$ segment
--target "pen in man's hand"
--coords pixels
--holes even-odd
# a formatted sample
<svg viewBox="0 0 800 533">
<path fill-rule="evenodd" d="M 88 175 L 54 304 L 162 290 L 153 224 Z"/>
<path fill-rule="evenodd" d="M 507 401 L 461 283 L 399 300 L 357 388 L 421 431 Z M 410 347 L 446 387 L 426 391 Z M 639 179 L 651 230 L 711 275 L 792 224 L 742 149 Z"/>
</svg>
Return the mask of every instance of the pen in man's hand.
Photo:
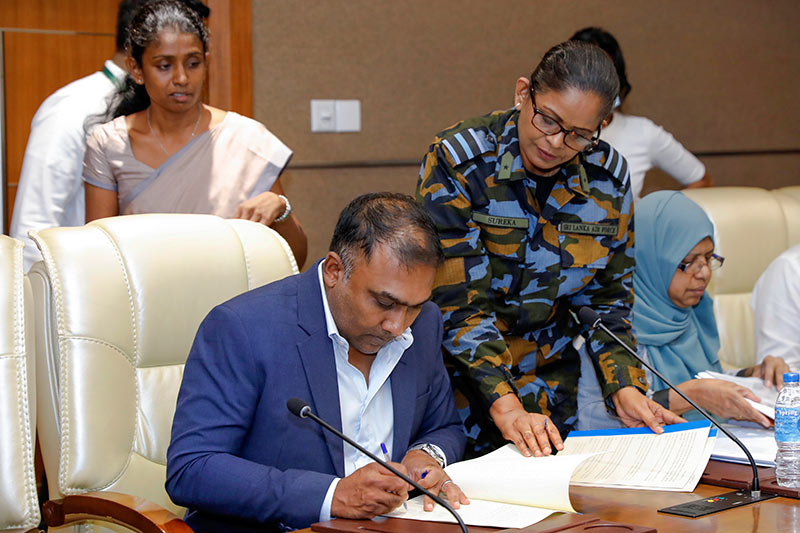
<svg viewBox="0 0 800 533">
<path fill-rule="evenodd" d="M 391 462 L 391 458 L 388 452 L 386 445 L 382 442 L 380 445 L 384 460 L 388 463 L 389 462 Z M 407 505 L 405 501 L 404 500 L 403 505 L 404 509 L 407 510 Z"/>
</svg>

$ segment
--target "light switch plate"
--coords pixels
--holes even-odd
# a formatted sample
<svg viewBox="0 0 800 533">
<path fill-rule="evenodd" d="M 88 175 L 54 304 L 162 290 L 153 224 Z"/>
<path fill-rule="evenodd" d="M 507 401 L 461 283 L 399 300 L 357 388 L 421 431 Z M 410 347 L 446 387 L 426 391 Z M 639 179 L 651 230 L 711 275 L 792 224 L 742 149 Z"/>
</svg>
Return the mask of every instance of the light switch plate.
<svg viewBox="0 0 800 533">
<path fill-rule="evenodd" d="M 361 117 L 360 100 L 335 100 L 335 132 L 359 132 L 361 129 Z"/>
<path fill-rule="evenodd" d="M 336 107 L 335 100 L 310 100 L 311 122 L 311 132 L 336 132 Z"/>
</svg>

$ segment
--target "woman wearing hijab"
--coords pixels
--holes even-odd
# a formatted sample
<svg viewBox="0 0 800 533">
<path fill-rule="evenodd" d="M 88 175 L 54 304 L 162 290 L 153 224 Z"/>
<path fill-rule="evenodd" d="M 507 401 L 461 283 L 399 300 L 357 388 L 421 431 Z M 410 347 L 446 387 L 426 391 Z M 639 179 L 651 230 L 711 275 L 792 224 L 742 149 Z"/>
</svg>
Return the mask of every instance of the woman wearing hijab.
<svg viewBox="0 0 800 533">
<path fill-rule="evenodd" d="M 714 253 L 713 225 L 701 208 L 680 192 L 660 191 L 647 196 L 637 205 L 636 220 L 637 241 L 635 251 L 637 265 L 634 272 L 634 326 L 641 356 L 648 358 L 655 368 L 700 406 L 719 417 L 751 420 L 767 427 L 771 424 L 766 417 L 754 409 L 745 399 L 759 400 L 750 390 L 725 380 L 692 379 L 697 373 L 706 370 L 722 372 L 718 355 L 720 345 L 711 298 L 705 291 L 712 277 L 712 271 L 722 266 L 724 259 Z M 737 371 L 739 375 L 762 377 L 768 386 L 773 382 L 778 388 L 782 383 L 782 374 L 789 368 L 781 358 L 771 358 L 755 366 Z M 692 408 L 656 376 L 648 376 L 654 400 L 677 414 L 683 414 Z"/>
<path fill-rule="evenodd" d="M 752 407 L 746 400 L 761 401 L 752 391 L 729 381 L 712 379 L 694 379 L 696 373 L 708 370 L 722 372 L 718 354 L 720 344 L 711 297 L 705 292 L 714 271 L 723 265 L 724 258 L 714 253 L 713 225 L 702 209 L 682 193 L 673 191 L 657 191 L 643 198 L 636 206 L 636 240 L 635 251 L 633 323 L 639 354 L 697 404 L 718 417 L 753 421 L 767 427 L 771 426 L 769 419 Z M 597 429 L 621 425 L 607 414 L 596 383 L 582 378 L 579 388 L 579 429 Z M 700 418 L 699 413 L 687 413 L 693 408 L 662 381 L 647 370 L 651 398 L 669 410 L 690 419 Z M 735 371 L 738 375 L 762 377 L 767 385 L 782 386 L 782 376 L 789 368 L 781 358 L 770 357 L 758 365 Z"/>
</svg>

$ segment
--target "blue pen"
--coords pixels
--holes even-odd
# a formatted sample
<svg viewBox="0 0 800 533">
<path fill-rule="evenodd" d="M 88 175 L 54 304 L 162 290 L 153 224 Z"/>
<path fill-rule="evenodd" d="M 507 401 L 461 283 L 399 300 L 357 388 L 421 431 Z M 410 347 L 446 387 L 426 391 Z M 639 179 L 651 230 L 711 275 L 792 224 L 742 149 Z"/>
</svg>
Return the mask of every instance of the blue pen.
<svg viewBox="0 0 800 533">
<path fill-rule="evenodd" d="M 386 462 L 390 462 L 391 461 L 391 457 L 389 455 L 388 450 L 384 442 L 383 444 L 383 441 L 380 445 L 383 455 L 383 457 Z"/>
<path fill-rule="evenodd" d="M 386 445 L 382 442 L 380 445 L 384 460 L 387 462 L 391 462 L 391 458 L 388 452 Z M 405 501 L 404 500 L 403 505 L 404 509 L 407 510 L 407 505 Z"/>
</svg>

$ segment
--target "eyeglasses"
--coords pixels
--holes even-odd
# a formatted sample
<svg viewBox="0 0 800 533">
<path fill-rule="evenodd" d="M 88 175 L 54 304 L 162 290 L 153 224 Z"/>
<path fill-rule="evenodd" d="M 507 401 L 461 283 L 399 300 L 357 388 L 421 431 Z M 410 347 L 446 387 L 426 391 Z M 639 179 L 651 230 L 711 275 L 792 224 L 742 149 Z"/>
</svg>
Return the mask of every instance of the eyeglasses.
<svg viewBox="0 0 800 533">
<path fill-rule="evenodd" d="M 677 268 L 687 274 L 691 275 L 695 275 L 701 270 L 703 266 L 707 266 L 712 271 L 716 270 L 722 266 L 724 262 L 724 257 L 712 253 L 710 257 L 699 256 L 690 262 L 680 262 Z"/>
<path fill-rule="evenodd" d="M 573 130 L 568 130 L 562 127 L 558 121 L 546 114 L 536 107 L 535 100 L 535 94 L 531 88 L 531 100 L 533 107 L 533 115 L 531 119 L 531 124 L 538 130 L 546 135 L 555 135 L 564 132 L 564 144 L 568 147 L 579 152 L 583 151 L 596 146 L 599 141 L 600 127 L 597 128 L 597 135 L 591 137 L 587 137 Z"/>
</svg>

